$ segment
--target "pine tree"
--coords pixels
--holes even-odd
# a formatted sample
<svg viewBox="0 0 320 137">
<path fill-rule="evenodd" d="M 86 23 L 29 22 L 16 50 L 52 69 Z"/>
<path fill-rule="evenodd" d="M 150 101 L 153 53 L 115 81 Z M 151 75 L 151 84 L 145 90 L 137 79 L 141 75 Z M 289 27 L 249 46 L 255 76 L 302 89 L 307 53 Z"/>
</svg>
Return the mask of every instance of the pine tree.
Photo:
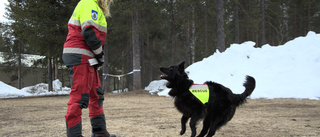
<svg viewBox="0 0 320 137">
<path fill-rule="evenodd" d="M 73 9 L 77 2 L 76 0 L 25 0 L 8 0 L 9 4 L 7 8 L 8 10 L 7 15 L 9 20 L 12 20 L 11 28 L 13 29 L 13 33 L 14 37 L 32 49 L 34 54 L 42 55 L 47 57 L 48 61 L 48 75 L 49 91 L 52 91 L 52 73 L 51 63 L 53 59 L 61 58 L 62 50 L 62 46 L 65 40 L 67 33 L 67 24 L 68 20 L 72 13 Z"/>
<path fill-rule="evenodd" d="M 22 80 L 23 76 L 22 74 L 26 71 L 22 71 L 22 67 L 27 66 L 21 60 L 25 58 L 23 54 L 24 52 L 25 54 L 27 47 L 18 40 L 13 37 L 10 25 L 6 23 L 0 25 L 1 39 L 1 46 L 0 44 L 2 54 L 0 55 L 4 58 L 4 63 L 0 64 L 3 66 L 2 71 L 9 75 L 11 81 L 17 81 L 17 85 L 13 85 L 15 86 L 19 89 L 23 88 L 22 87 Z"/>
</svg>

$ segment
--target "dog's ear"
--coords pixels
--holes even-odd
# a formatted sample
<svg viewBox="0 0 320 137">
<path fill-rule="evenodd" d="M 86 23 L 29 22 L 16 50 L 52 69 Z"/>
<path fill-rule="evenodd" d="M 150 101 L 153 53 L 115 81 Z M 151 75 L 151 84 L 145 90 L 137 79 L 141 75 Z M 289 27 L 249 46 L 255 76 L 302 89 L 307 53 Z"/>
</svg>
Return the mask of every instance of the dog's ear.
<svg viewBox="0 0 320 137">
<path fill-rule="evenodd" d="M 184 72 L 184 66 L 185 62 L 184 61 L 180 63 L 179 66 L 179 72 Z"/>
</svg>

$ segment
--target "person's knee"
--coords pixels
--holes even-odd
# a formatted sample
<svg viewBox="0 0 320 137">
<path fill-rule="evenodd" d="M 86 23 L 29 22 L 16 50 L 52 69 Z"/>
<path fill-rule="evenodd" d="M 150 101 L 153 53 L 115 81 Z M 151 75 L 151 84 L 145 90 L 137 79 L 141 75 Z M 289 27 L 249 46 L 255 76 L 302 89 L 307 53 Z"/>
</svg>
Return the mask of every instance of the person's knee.
<svg viewBox="0 0 320 137">
<path fill-rule="evenodd" d="M 100 107 L 103 106 L 104 97 L 104 93 L 101 87 L 100 87 L 96 89 L 98 97 L 99 97 L 98 104 Z"/>
<path fill-rule="evenodd" d="M 90 95 L 89 93 L 83 93 L 82 95 L 81 93 L 81 98 L 79 104 L 80 108 L 88 108 L 89 103 L 89 99 Z"/>
</svg>

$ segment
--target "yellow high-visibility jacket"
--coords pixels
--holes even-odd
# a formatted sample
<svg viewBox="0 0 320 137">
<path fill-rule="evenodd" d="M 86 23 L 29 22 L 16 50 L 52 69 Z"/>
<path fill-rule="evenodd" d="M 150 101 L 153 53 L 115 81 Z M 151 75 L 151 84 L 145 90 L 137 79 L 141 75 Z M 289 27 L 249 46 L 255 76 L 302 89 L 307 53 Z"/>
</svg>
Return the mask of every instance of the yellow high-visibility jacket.
<svg viewBox="0 0 320 137">
<path fill-rule="evenodd" d="M 81 0 L 77 5 L 68 23 L 68 34 L 66 40 L 64 44 L 63 55 L 63 60 L 66 66 L 72 66 L 85 63 L 88 63 L 88 60 L 97 56 L 103 56 L 103 47 L 106 46 L 107 26 L 107 22 L 102 10 L 100 8 L 97 3 L 97 0 Z"/>
</svg>

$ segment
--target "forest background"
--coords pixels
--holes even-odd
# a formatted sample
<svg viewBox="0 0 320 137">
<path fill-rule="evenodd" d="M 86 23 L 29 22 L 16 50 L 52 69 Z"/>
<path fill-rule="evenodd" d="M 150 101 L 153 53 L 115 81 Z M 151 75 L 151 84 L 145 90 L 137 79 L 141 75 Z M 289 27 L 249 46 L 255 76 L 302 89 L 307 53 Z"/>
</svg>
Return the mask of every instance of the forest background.
<svg viewBox="0 0 320 137">
<path fill-rule="evenodd" d="M 217 51 L 222 52 L 233 43 L 241 43 L 247 41 L 255 41 L 257 49 L 266 43 L 274 46 L 281 45 L 296 37 L 306 35 L 308 31 L 320 32 L 320 1 L 316 0 L 114 0 L 111 9 L 112 17 L 106 19 L 108 23 L 107 45 L 105 49 L 106 57 L 104 66 L 99 70 L 104 91 L 109 91 L 119 88 L 130 90 L 141 89 L 149 84 L 152 80 L 159 79 L 160 72 L 158 70 L 158 66 L 166 66 L 180 62 L 185 60 L 187 66 L 213 54 Z M 61 59 L 63 46 L 68 32 L 67 24 L 75 7 L 79 0 L 8 0 L 5 17 L 10 21 L 1 23 L 0 30 L 0 49 L 6 62 L 1 64 L 1 71 L 9 75 L 12 81 L 17 81 L 16 87 L 21 89 L 25 75 L 23 68 L 27 66 L 22 60 L 26 54 L 40 55 L 46 57 L 33 63 L 32 68 L 45 68 L 46 72 L 42 81 L 49 83 L 49 90 L 52 90 L 52 81 L 56 79 L 61 80 L 64 86 L 70 86 L 68 73 Z"/>
</svg>

